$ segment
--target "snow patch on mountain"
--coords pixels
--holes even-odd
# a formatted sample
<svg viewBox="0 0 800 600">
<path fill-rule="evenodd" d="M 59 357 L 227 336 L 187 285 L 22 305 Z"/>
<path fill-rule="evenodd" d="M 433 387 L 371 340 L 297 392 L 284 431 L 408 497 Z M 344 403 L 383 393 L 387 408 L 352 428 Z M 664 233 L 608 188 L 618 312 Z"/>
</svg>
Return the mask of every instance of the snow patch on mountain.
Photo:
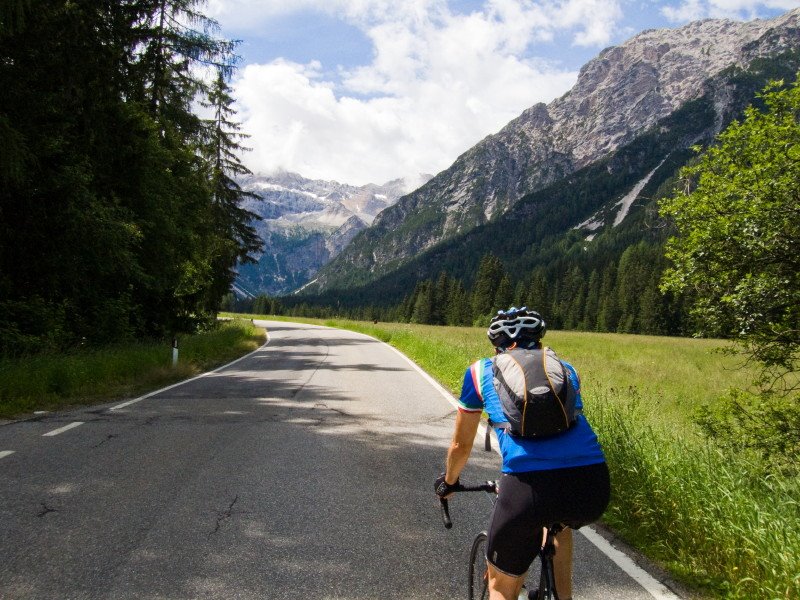
<svg viewBox="0 0 800 600">
<path fill-rule="evenodd" d="M 410 190 L 403 179 L 394 180 L 381 185 L 372 184 L 353 186 L 333 181 L 311 180 L 290 172 L 280 172 L 270 175 L 252 175 L 239 181 L 242 188 L 257 195 L 244 203 L 244 207 L 262 218 L 252 223 L 264 244 L 262 254 L 256 257 L 257 265 L 241 265 L 234 292 L 251 291 L 273 295 L 288 293 L 307 283 L 323 265 L 339 254 L 344 247 L 381 212 Z"/>
</svg>

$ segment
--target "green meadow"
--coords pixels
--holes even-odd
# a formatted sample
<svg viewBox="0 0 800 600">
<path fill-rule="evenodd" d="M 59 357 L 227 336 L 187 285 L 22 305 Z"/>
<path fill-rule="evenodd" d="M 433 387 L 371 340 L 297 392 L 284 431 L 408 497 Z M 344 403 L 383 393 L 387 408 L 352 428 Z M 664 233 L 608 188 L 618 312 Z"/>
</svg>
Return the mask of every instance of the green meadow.
<svg viewBox="0 0 800 600">
<path fill-rule="evenodd" d="M 611 334 L 549 331 L 543 341 L 580 371 L 585 412 L 601 438 L 612 475 L 612 503 L 603 521 L 629 542 L 703 596 L 718 598 L 800 598 L 800 485 L 796 478 L 765 474 L 756 456 L 722 449 L 704 436 L 693 420 L 700 406 L 715 404 L 731 387 L 746 388 L 756 374 L 737 357 L 722 352 L 724 341 Z M 403 324 L 284 318 L 362 332 L 397 347 L 457 396 L 466 365 L 493 352 L 482 328 L 459 328 Z"/>
<path fill-rule="evenodd" d="M 258 347 L 264 340 L 263 330 L 257 329 L 248 321 L 222 322 L 211 331 L 179 337 L 179 360 L 177 366 L 172 366 L 172 350 L 170 341 L 121 344 L 93 350 L 79 350 L 69 353 L 43 354 L 12 359 L 0 359 L 0 418 L 13 418 L 38 410 L 54 410 L 76 405 L 110 401 L 119 398 L 132 397 L 187 378 L 230 361 Z"/>
</svg>

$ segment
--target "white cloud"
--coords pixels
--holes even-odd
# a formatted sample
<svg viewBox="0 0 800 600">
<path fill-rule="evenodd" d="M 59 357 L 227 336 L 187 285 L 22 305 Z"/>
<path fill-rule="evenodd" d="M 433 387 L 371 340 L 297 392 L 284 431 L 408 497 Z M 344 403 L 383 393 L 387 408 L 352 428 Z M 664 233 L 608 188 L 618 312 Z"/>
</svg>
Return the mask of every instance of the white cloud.
<svg viewBox="0 0 800 600">
<path fill-rule="evenodd" d="M 244 129 L 252 136 L 247 142 L 254 150 L 243 158 L 253 171 L 267 172 L 281 167 L 307 176 L 355 183 L 380 182 L 400 176 L 412 177 L 421 172 L 435 173 L 449 166 L 457 156 L 537 102 L 550 100 L 565 92 L 575 81 L 577 73 L 529 56 L 531 44 L 565 36 L 575 45 L 601 46 L 608 44 L 623 13 L 617 0 L 488 0 L 481 10 L 455 15 L 444 0 L 294 0 L 290 8 L 323 11 L 361 29 L 375 47 L 371 63 L 349 69 L 340 68 L 338 81 L 330 81 L 332 65 L 316 63 L 301 65 L 282 59 L 243 68 L 233 85 Z M 252 23 L 289 10 L 284 0 L 212 0 L 208 11 L 226 27 L 230 19 L 248 20 Z"/>
<path fill-rule="evenodd" d="M 676 6 L 665 6 L 660 12 L 669 20 L 676 23 L 682 23 L 697 19 L 706 18 L 752 19 L 764 16 L 764 11 L 787 10 L 800 7 L 800 1 L 796 0 L 684 0 Z"/>
</svg>

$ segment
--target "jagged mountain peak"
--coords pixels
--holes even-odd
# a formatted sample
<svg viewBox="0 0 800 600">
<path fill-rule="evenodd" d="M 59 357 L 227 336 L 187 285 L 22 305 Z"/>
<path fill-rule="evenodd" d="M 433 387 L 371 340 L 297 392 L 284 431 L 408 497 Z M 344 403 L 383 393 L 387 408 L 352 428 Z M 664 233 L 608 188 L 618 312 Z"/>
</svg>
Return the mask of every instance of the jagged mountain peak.
<svg viewBox="0 0 800 600">
<path fill-rule="evenodd" d="M 361 281 L 384 274 L 438 244 L 503 216 L 527 195 L 552 184 L 624 147 L 690 102 L 709 95 L 711 82 L 727 70 L 747 67 L 753 60 L 800 48 L 800 8 L 773 19 L 744 22 L 711 19 L 694 22 L 679 28 L 644 31 L 618 46 L 607 48 L 582 68 L 575 86 L 560 98 L 531 106 L 497 133 L 486 137 L 455 160 L 454 164 L 380 214 L 375 222 L 318 275 L 313 291 L 325 290 L 348 280 L 353 267 L 361 271 Z M 722 125 L 726 99 L 720 96 L 716 120 L 701 134 L 707 135 Z M 682 148 L 695 143 L 697 139 L 678 140 Z"/>
<path fill-rule="evenodd" d="M 317 179 L 310 179 L 289 171 L 278 171 L 268 175 L 260 174 L 243 177 L 239 184 L 259 197 L 246 200 L 245 207 L 262 218 L 253 224 L 265 245 L 256 265 L 240 265 L 237 286 L 252 293 L 285 294 L 301 286 L 314 276 L 318 269 L 339 253 L 356 234 L 374 220 L 375 216 L 393 203 L 408 190 L 404 180 L 393 180 L 383 185 L 371 184 L 358 186 Z"/>
</svg>

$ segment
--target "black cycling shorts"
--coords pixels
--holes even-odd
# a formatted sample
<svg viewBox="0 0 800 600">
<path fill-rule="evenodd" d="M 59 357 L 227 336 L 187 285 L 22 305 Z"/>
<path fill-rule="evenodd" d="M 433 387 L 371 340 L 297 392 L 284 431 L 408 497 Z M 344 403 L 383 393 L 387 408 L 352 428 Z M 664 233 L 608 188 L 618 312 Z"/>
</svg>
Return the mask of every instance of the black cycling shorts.
<svg viewBox="0 0 800 600">
<path fill-rule="evenodd" d="M 503 475 L 499 483 L 499 493 L 492 515 L 488 533 L 487 548 L 487 560 L 503 573 L 514 576 L 520 576 L 526 573 L 542 545 L 542 528 L 557 523 L 563 523 L 575 529 L 599 519 L 607 507 L 610 497 L 610 480 L 606 463 L 599 463 L 594 465 Z"/>
</svg>

